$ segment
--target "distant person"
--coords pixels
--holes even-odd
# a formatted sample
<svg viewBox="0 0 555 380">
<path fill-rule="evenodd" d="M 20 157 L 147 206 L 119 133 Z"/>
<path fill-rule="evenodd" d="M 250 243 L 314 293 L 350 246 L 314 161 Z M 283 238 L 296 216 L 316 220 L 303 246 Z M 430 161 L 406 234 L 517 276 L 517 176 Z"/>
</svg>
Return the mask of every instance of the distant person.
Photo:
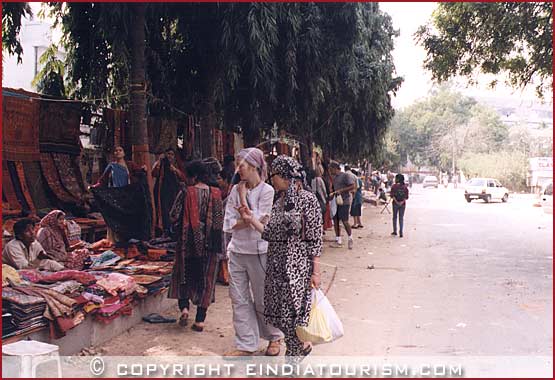
<svg viewBox="0 0 555 380">
<path fill-rule="evenodd" d="M 399 216 L 399 237 L 403 238 L 403 233 L 404 217 L 406 206 L 406 202 L 409 198 L 409 190 L 404 181 L 404 176 L 401 174 L 397 174 L 395 177 L 395 184 L 391 188 L 390 196 L 391 196 L 393 203 L 393 231 L 391 235 L 397 235 L 397 219 Z"/>
<path fill-rule="evenodd" d="M 385 191 L 382 186 L 378 190 L 379 193 L 378 198 L 379 202 L 384 204 L 388 202 L 387 196 Z"/>
<path fill-rule="evenodd" d="M 322 171 L 312 171 L 313 177 L 311 184 L 311 191 L 315 194 L 321 209 L 322 215 L 322 221 L 326 211 L 328 194 L 324 180 L 322 178 Z"/>
<path fill-rule="evenodd" d="M 356 183 L 350 175 L 341 171 L 339 163 L 335 161 L 331 161 L 329 165 L 329 169 L 333 179 L 333 191 L 330 195 L 330 200 L 336 197 L 336 202 L 342 204 L 337 204 L 337 210 L 334 219 L 334 228 L 336 236 L 335 243 L 330 246 L 334 248 L 341 248 L 342 246 L 340 227 L 339 223 L 342 222 L 348 235 L 348 248 L 353 249 L 352 229 L 349 223 L 349 215 L 350 205 L 352 200 L 351 193 L 356 187 Z"/>
<path fill-rule="evenodd" d="M 356 190 L 354 194 L 350 213 L 354 220 L 352 228 L 358 229 L 359 228 L 365 228 L 361 223 L 362 205 L 363 201 L 362 194 L 362 188 L 363 184 L 362 180 L 358 177 L 358 172 L 353 170 L 352 172 L 356 178 Z"/>
</svg>

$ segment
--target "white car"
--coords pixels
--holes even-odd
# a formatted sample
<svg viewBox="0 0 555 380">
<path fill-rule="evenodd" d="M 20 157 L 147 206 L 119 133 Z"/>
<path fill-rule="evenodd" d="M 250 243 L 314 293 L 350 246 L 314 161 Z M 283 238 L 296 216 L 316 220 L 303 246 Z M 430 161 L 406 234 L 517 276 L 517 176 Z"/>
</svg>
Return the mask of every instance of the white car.
<svg viewBox="0 0 555 380">
<path fill-rule="evenodd" d="M 503 202 L 507 202 L 509 195 L 509 191 L 504 187 L 501 184 L 498 180 L 491 178 L 473 178 L 466 183 L 465 188 L 465 200 L 470 203 L 474 199 L 481 199 L 488 203 L 494 199 L 498 199 Z"/>
<path fill-rule="evenodd" d="M 438 180 L 436 176 L 426 176 L 423 181 L 422 183 L 422 187 L 424 188 L 429 187 L 433 187 L 438 188 L 439 181 Z"/>
<path fill-rule="evenodd" d="M 544 211 L 545 212 L 551 214 L 553 213 L 553 183 L 549 183 L 548 185 L 543 188 L 541 195 L 541 204 Z"/>
</svg>

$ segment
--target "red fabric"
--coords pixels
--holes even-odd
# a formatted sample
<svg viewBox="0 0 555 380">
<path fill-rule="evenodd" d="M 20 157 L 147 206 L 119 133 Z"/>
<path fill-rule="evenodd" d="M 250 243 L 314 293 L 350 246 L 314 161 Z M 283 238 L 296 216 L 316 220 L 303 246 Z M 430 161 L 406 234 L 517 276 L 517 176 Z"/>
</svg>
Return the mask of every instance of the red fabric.
<svg viewBox="0 0 555 380">
<path fill-rule="evenodd" d="M 39 148 L 39 100 L 33 100 L 25 97 L 7 96 L 3 96 L 2 107 L 2 146 L 3 160 L 16 161 L 37 161 L 40 159 Z M 10 91 L 31 96 L 39 96 L 39 95 L 19 90 L 5 89 Z"/>
<path fill-rule="evenodd" d="M 25 200 L 29 206 L 31 213 L 34 214 L 36 213 L 36 208 L 35 206 L 28 187 L 26 182 L 24 169 L 23 164 L 22 162 L 15 162 L 15 165 L 17 174 L 20 184 L 23 195 L 25 199 Z"/>
<path fill-rule="evenodd" d="M 329 201 L 327 202 L 326 211 L 324 217 L 324 229 L 329 229 L 333 227 L 330 208 L 330 203 Z"/>
<path fill-rule="evenodd" d="M 92 284 L 96 282 L 96 277 L 86 272 L 75 270 L 65 270 L 57 272 L 47 275 L 42 275 L 40 282 L 51 283 L 61 281 L 74 280 L 84 285 L 88 285 Z"/>
<path fill-rule="evenodd" d="M 7 163 L 4 159 L 2 162 L 2 187 L 3 197 L 8 201 L 3 203 L 3 214 L 7 214 L 4 212 L 10 210 L 12 214 L 20 214 L 22 210 L 21 206 L 17 198 L 15 191 L 7 165 Z"/>
</svg>

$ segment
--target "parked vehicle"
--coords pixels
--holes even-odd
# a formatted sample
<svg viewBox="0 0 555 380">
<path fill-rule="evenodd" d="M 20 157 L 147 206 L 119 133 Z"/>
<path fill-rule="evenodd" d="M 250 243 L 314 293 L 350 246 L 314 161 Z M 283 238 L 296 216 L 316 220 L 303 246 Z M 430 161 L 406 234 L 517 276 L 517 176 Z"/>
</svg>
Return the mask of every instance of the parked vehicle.
<svg viewBox="0 0 555 380">
<path fill-rule="evenodd" d="M 432 187 L 436 188 L 437 190 L 439 182 L 436 176 L 426 176 L 423 181 L 422 184 L 423 188 Z"/>
<path fill-rule="evenodd" d="M 466 183 L 465 188 L 465 200 L 470 203 L 474 199 L 481 199 L 488 203 L 497 198 L 503 202 L 507 202 L 509 197 L 509 191 L 504 187 L 501 184 L 498 180 L 491 178 L 473 178 Z"/>
</svg>

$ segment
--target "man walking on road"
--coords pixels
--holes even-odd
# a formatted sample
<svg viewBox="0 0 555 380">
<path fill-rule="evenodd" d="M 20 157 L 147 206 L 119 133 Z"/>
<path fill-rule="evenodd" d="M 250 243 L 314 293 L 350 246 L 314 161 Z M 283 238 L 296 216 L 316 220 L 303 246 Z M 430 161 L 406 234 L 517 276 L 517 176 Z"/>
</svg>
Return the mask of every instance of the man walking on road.
<svg viewBox="0 0 555 380">
<path fill-rule="evenodd" d="M 395 184 L 391 188 L 391 195 L 393 206 L 393 231 L 391 235 L 397 235 L 397 217 L 399 217 L 399 237 L 402 239 L 403 235 L 404 215 L 406 206 L 406 201 L 409 197 L 409 192 L 408 188 L 404 182 L 404 176 L 401 174 L 397 174 L 395 177 Z"/>
<path fill-rule="evenodd" d="M 329 166 L 333 181 L 333 186 L 334 190 L 330 195 L 330 201 L 334 196 L 336 197 L 337 209 L 334 219 L 334 228 L 336 236 L 336 242 L 330 246 L 336 248 L 342 247 L 342 242 L 339 222 L 342 221 L 348 236 L 348 248 L 353 249 L 352 231 L 349 222 L 349 216 L 350 206 L 352 201 L 351 192 L 354 191 L 356 184 L 350 175 L 341 171 L 339 163 L 335 161 L 331 161 Z"/>
</svg>

